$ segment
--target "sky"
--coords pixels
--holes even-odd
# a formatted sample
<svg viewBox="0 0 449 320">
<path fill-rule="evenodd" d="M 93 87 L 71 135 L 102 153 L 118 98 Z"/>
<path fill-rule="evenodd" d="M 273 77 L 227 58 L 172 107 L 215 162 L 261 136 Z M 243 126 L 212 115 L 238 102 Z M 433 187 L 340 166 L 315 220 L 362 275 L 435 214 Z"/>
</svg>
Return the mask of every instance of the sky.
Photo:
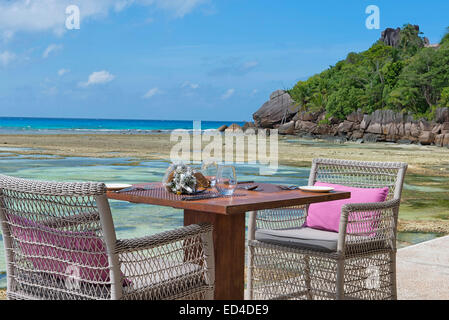
<svg viewBox="0 0 449 320">
<path fill-rule="evenodd" d="M 397 27 L 407 23 L 418 24 L 431 43 L 439 42 L 449 24 L 447 17 L 449 2 L 445 0 L 428 0 L 424 3 L 416 0 L 348 0 L 342 1 L 260 0 L 0 0 L 0 116 L 129 119 L 248 121 L 274 90 L 292 88 L 297 81 L 306 79 L 345 58 L 348 53 L 366 50 L 379 38 L 382 30 L 388 27 Z M 368 29 L 366 8 L 371 4 L 379 7 L 380 29 Z M 76 5 L 80 13 L 80 29 L 67 29 L 66 22 L 72 12 L 65 13 L 69 5 Z"/>
</svg>

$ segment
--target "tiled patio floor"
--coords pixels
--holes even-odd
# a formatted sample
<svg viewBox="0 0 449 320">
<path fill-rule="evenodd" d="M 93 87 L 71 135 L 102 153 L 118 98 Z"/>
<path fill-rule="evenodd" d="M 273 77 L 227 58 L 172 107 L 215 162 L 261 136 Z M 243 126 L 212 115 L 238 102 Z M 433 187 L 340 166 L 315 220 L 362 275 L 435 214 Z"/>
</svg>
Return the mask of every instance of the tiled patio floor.
<svg viewBox="0 0 449 320">
<path fill-rule="evenodd" d="M 449 235 L 415 245 L 399 249 L 397 255 L 397 274 L 398 300 L 423 300 L 434 299 L 449 300 Z"/>
</svg>

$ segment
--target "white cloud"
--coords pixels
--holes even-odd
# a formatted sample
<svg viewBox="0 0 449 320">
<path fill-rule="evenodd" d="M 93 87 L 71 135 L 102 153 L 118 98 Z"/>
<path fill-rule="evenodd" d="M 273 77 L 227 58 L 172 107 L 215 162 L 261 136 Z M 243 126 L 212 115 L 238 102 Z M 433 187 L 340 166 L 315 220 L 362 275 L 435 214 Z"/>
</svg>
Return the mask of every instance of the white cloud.
<svg viewBox="0 0 449 320">
<path fill-rule="evenodd" d="M 133 3 L 133 0 L 117 0 L 119 1 L 115 1 L 114 6 L 114 10 L 117 12 L 119 12 L 123 10 L 127 7 Z"/>
<path fill-rule="evenodd" d="M 234 95 L 235 91 L 236 90 L 232 88 L 230 89 L 229 89 L 223 94 L 221 98 L 224 100 L 228 99 L 232 96 Z"/>
<path fill-rule="evenodd" d="M 181 88 L 199 89 L 197 88 L 199 88 L 199 84 L 188 82 L 190 81 L 185 81 L 181 86 Z"/>
<path fill-rule="evenodd" d="M 157 7 L 173 12 L 175 17 L 182 17 L 189 13 L 196 7 L 209 1 L 207 0 L 156 0 L 154 1 Z"/>
<path fill-rule="evenodd" d="M 243 70 L 247 70 L 255 68 L 257 65 L 258 67 L 259 62 L 255 61 L 250 61 L 243 63 L 242 68 Z"/>
<path fill-rule="evenodd" d="M 65 23 L 67 16 L 64 10 L 70 5 L 76 4 L 80 9 L 81 17 L 81 29 L 83 20 L 99 17 L 103 17 L 108 15 L 110 11 L 114 11 L 119 12 L 133 5 L 140 6 L 152 6 L 168 12 L 178 18 L 182 17 L 189 13 L 200 5 L 209 2 L 209 0 L 76 0 L 41 0 L 37 1 L 27 0 L 0 0 L 0 30 L 8 30 L 12 32 L 20 31 L 31 32 L 51 31 L 56 34 L 60 35 L 66 32 Z"/>
<path fill-rule="evenodd" d="M 63 76 L 65 74 L 71 72 L 69 71 L 71 70 L 67 69 L 61 68 L 63 69 L 58 70 L 58 74 L 59 76 Z"/>
<path fill-rule="evenodd" d="M 58 94 L 58 90 L 56 86 L 52 86 L 52 87 L 47 88 L 43 90 L 43 93 L 50 96 L 54 96 L 54 95 Z"/>
<path fill-rule="evenodd" d="M 4 42 L 7 42 L 13 38 L 14 34 L 14 32 L 10 30 L 5 30 L 1 33 L 1 37 Z"/>
<path fill-rule="evenodd" d="M 256 61 L 249 61 L 241 62 L 239 58 L 231 57 L 219 62 L 215 68 L 208 73 L 212 76 L 217 76 L 230 75 L 239 76 L 247 74 L 256 68 L 260 63 Z"/>
<path fill-rule="evenodd" d="M 253 91 L 252 89 L 251 96 L 257 95 L 256 94 L 260 91 L 258 89 L 254 89 Z"/>
<path fill-rule="evenodd" d="M 61 50 L 63 47 L 62 45 L 52 44 L 48 46 L 43 53 L 42 57 L 44 58 L 48 58 L 51 53 L 54 52 Z"/>
<path fill-rule="evenodd" d="M 110 82 L 115 79 L 115 76 L 111 74 L 107 71 L 103 70 L 104 71 L 93 72 L 89 77 L 87 82 L 81 82 L 79 85 L 82 87 L 87 87 L 91 85 L 104 84 Z"/>
<path fill-rule="evenodd" d="M 148 99 L 158 94 L 162 94 L 162 92 L 159 88 L 155 87 L 151 89 L 143 96 L 144 99 Z"/>
<path fill-rule="evenodd" d="M 5 52 L 0 52 L 0 65 L 6 66 L 11 62 L 16 59 L 16 55 L 15 54 L 8 51 L 3 51 Z"/>
</svg>

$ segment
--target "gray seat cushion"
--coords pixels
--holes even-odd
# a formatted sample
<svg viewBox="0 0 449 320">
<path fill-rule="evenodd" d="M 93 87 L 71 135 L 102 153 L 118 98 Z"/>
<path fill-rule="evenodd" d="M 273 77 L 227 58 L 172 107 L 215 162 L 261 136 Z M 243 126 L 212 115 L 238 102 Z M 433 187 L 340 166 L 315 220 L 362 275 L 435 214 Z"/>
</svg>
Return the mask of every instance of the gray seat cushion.
<svg viewBox="0 0 449 320">
<path fill-rule="evenodd" d="M 320 230 L 304 227 L 300 228 L 277 230 L 258 229 L 255 234 L 255 239 L 262 242 L 299 248 L 310 250 L 317 250 L 327 252 L 337 252 L 338 233 Z"/>
</svg>

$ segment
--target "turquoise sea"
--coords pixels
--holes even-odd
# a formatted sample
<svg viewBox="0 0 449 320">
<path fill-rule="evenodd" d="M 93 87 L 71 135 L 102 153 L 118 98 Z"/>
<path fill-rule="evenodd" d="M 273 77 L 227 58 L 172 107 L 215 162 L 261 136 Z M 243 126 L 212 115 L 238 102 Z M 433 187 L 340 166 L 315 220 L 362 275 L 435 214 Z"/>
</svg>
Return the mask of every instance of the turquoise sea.
<svg viewBox="0 0 449 320">
<path fill-rule="evenodd" d="M 60 118 L 38 118 L 16 117 L 0 117 L 0 134 L 33 134 L 64 133 L 153 133 L 161 131 L 164 132 L 176 129 L 180 129 L 193 130 L 193 121 L 181 120 L 136 120 L 106 119 L 82 119 Z M 233 123 L 244 125 L 243 121 L 202 121 L 201 126 L 202 130 L 216 129 L 223 125 L 229 125 Z"/>
</svg>

